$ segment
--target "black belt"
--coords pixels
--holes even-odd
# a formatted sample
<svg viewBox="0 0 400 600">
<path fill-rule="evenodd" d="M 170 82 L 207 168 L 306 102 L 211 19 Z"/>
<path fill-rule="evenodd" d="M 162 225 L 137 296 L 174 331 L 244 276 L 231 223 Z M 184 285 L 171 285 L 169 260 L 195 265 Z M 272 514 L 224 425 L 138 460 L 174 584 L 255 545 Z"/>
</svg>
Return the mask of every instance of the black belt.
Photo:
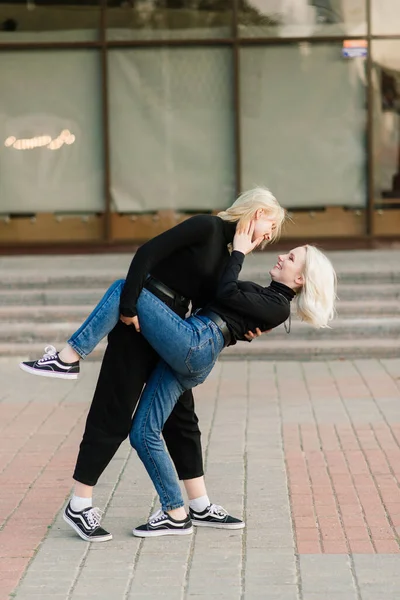
<svg viewBox="0 0 400 600">
<path fill-rule="evenodd" d="M 145 282 L 144 287 L 150 291 L 159 292 L 173 300 L 177 300 L 183 303 L 189 304 L 190 300 L 184 296 L 179 294 L 164 284 L 160 281 L 149 275 Z M 157 293 L 154 294 L 157 295 Z"/>
<path fill-rule="evenodd" d="M 231 341 L 231 334 L 227 324 L 219 315 L 212 311 L 207 309 L 201 309 L 194 314 L 200 315 L 208 318 L 216 324 L 220 330 L 224 338 L 225 343 L 225 347 L 229 345 Z"/>
</svg>

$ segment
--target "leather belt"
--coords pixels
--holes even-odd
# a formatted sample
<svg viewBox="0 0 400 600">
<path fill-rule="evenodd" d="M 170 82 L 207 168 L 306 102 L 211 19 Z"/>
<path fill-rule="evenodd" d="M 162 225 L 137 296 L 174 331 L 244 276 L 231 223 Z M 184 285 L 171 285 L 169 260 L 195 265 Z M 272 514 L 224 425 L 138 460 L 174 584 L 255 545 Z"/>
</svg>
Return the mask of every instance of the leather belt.
<svg viewBox="0 0 400 600">
<path fill-rule="evenodd" d="M 165 296 L 173 300 L 179 300 L 180 302 L 189 304 L 190 300 L 184 296 L 179 294 L 160 281 L 155 278 L 149 275 L 145 282 L 144 287 L 150 291 L 161 292 Z M 157 293 L 154 294 L 157 295 Z"/>
<path fill-rule="evenodd" d="M 216 324 L 220 330 L 224 338 L 225 343 L 225 347 L 229 345 L 231 341 L 231 334 L 227 324 L 219 315 L 212 311 L 207 309 L 201 309 L 194 314 L 200 315 L 208 318 Z"/>
</svg>

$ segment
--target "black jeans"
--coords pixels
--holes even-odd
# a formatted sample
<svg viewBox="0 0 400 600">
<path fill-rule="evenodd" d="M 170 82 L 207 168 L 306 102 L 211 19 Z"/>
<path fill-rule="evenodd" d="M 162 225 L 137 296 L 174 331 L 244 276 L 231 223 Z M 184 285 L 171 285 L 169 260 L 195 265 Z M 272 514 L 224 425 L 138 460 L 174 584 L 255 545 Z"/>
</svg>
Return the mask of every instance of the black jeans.
<svg viewBox="0 0 400 600">
<path fill-rule="evenodd" d="M 93 400 L 89 411 L 73 477 L 77 481 L 90 486 L 94 486 L 122 443 L 127 437 L 131 428 L 132 416 L 145 384 L 160 358 L 141 334 L 136 332 L 134 326 L 126 326 L 120 321 L 108 335 L 108 344 L 103 360 Z M 198 425 L 198 420 L 194 410 L 194 399 L 190 389 L 181 396 L 163 429 L 163 436 L 169 452 L 174 463 L 180 479 L 190 479 L 204 475 L 201 442 L 201 435 Z M 182 317 L 187 313 L 187 305 L 169 298 L 160 294 L 161 299 L 173 310 Z"/>
</svg>

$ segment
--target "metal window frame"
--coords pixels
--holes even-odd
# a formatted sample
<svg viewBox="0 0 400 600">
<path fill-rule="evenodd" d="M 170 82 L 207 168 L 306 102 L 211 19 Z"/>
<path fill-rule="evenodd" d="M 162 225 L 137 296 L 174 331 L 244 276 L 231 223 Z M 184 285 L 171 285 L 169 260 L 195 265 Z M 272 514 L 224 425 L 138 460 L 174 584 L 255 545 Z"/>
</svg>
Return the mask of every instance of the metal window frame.
<svg viewBox="0 0 400 600">
<path fill-rule="evenodd" d="M 346 35 L 301 37 L 263 37 L 247 38 L 239 36 L 239 0 L 232 0 L 232 26 L 231 37 L 221 38 L 177 40 L 129 40 L 123 41 L 107 39 L 107 0 L 99 0 L 99 37 L 98 41 L 78 42 L 0 42 L 0 53 L 11 50 L 23 51 L 32 50 L 38 51 L 55 50 L 94 49 L 99 51 L 101 66 L 102 137 L 103 141 L 104 199 L 104 214 L 103 235 L 97 244 L 92 242 L 87 245 L 99 250 L 107 247 L 121 250 L 121 243 L 113 239 L 112 232 L 110 147 L 109 118 L 109 97 L 108 50 L 115 48 L 121 48 L 225 46 L 231 48 L 233 69 L 232 88 L 234 115 L 234 138 L 235 142 L 234 155 L 236 190 L 237 195 L 241 192 L 242 174 L 241 114 L 240 99 L 240 48 L 250 46 L 285 45 L 304 42 L 314 43 L 339 42 L 346 40 L 367 40 L 367 104 L 368 108 L 366 130 L 367 135 L 366 154 L 368 172 L 365 235 L 361 238 L 354 238 L 348 242 L 354 247 L 363 242 L 373 246 L 379 244 L 379 239 L 375 236 L 374 225 L 374 195 L 373 130 L 373 99 L 372 76 L 373 61 L 371 43 L 376 40 L 400 40 L 400 35 L 380 35 L 372 34 L 371 11 L 372 0 L 365 0 L 367 23 L 367 35 L 353 36 Z M 75 242 L 69 245 L 69 249 L 83 246 Z M 48 249 L 55 245 L 44 243 L 44 247 Z M 23 245 L 15 244 L 16 251 Z M 341 247 L 342 240 L 337 244 Z"/>
</svg>

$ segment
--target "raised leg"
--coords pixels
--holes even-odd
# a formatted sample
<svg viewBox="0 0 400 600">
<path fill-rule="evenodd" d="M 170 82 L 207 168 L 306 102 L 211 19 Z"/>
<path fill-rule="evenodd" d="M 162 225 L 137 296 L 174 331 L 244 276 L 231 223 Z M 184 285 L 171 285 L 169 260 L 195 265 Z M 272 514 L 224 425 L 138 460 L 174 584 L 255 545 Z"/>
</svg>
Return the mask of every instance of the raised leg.
<svg viewBox="0 0 400 600">
<path fill-rule="evenodd" d="M 114 282 L 108 289 L 100 301 L 81 326 L 70 338 L 67 343 L 82 358 L 86 358 L 94 349 L 101 340 L 106 337 L 118 322 L 119 318 L 119 313 L 120 297 L 125 281 L 122 279 Z"/>
</svg>

